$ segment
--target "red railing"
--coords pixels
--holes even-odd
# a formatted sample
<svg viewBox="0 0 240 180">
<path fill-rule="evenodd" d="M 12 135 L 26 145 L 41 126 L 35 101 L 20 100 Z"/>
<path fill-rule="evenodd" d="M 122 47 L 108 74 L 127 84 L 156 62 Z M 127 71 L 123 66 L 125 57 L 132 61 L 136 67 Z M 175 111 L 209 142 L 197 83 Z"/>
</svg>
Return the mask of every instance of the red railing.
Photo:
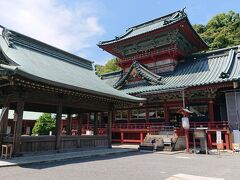
<svg viewBox="0 0 240 180">
<path fill-rule="evenodd" d="M 165 126 L 164 123 L 116 123 L 112 125 L 112 130 L 115 131 L 120 131 L 124 130 L 131 131 L 143 131 L 151 133 L 156 133 L 162 131 L 173 131 L 174 129 L 174 127 L 172 126 Z"/>
<path fill-rule="evenodd" d="M 214 129 L 212 130 L 219 129 L 227 129 L 229 128 L 228 123 L 227 121 L 215 121 L 213 122 L 190 122 L 190 128 L 205 127 L 207 127 L 209 129 Z"/>
</svg>

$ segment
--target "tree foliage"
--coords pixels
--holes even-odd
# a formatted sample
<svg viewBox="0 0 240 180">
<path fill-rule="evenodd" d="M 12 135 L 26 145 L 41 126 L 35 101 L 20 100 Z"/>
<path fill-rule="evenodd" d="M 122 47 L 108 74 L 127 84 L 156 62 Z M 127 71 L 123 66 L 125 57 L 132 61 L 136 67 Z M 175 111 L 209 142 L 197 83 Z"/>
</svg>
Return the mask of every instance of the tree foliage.
<svg viewBox="0 0 240 180">
<path fill-rule="evenodd" d="M 196 31 L 203 39 L 209 46 L 211 50 L 228 47 L 240 44 L 240 17 L 239 13 L 235 13 L 234 11 L 230 11 L 227 13 L 221 13 L 213 17 L 209 21 L 207 24 L 208 25 L 196 24 L 193 26 Z"/>
<path fill-rule="evenodd" d="M 50 130 L 51 131 L 54 131 L 55 127 L 55 119 L 53 118 L 52 117 L 50 113 L 43 113 L 36 121 L 36 122 L 32 131 L 33 133 L 33 134 L 37 135 L 35 134 L 42 135 L 49 135 Z"/>
<path fill-rule="evenodd" d="M 117 71 L 121 70 L 121 69 L 117 64 L 117 60 L 118 59 L 114 58 L 108 61 L 107 62 L 105 65 L 97 65 L 95 66 L 96 72 L 98 75 L 104 74 L 105 73 Z"/>
</svg>

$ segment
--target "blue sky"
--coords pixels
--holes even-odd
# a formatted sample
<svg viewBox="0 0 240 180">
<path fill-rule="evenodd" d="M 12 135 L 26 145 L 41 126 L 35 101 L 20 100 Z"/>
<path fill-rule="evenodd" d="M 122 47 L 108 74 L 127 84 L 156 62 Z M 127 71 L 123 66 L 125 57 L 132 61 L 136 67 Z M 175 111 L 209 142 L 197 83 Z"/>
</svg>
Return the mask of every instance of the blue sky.
<svg viewBox="0 0 240 180">
<path fill-rule="evenodd" d="M 0 24 L 9 28 L 30 36 L 91 60 L 98 64 L 103 64 L 113 56 L 100 49 L 95 45 L 100 41 L 112 39 L 116 36 L 121 35 L 127 28 L 164 15 L 186 7 L 186 11 L 192 24 L 199 23 L 206 24 L 209 19 L 216 14 L 233 10 L 240 13 L 240 0 L 234 0 L 171 0 L 167 1 L 159 0 L 119 0 L 121 1 L 113 0 L 14 0 L 8 1 L 0 0 L 0 7 L 2 7 L 0 13 Z"/>
</svg>

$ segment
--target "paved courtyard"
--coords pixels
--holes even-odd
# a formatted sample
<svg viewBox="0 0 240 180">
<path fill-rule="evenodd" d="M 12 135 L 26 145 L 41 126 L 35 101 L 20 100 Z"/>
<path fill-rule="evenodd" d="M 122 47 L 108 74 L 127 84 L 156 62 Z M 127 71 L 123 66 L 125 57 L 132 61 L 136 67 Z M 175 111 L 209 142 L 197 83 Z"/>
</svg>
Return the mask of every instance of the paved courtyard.
<svg viewBox="0 0 240 180">
<path fill-rule="evenodd" d="M 168 155 L 167 154 L 151 153 L 129 152 L 130 153 L 118 154 L 88 158 L 80 158 L 55 162 L 34 164 L 21 166 L 7 167 L 0 168 L 0 180 L 13 180 L 17 179 L 20 180 L 35 179 L 33 180 L 44 179 L 59 180 L 63 179 L 72 180 L 80 180 L 78 179 L 89 180 L 102 179 L 125 180 L 158 179 L 177 180 L 184 179 L 209 180 L 219 179 L 239 180 L 240 174 L 240 165 L 239 161 L 240 157 L 239 153 L 234 155 L 227 153 L 220 155 L 187 155 L 183 153 Z"/>
</svg>

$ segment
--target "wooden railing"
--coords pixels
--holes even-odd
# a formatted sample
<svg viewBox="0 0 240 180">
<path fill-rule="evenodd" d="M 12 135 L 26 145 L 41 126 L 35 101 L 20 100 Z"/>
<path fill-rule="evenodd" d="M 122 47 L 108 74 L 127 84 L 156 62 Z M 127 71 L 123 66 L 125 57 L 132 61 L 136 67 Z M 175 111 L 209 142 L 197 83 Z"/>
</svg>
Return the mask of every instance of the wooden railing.
<svg viewBox="0 0 240 180">
<path fill-rule="evenodd" d="M 95 135 L 88 136 L 86 135 L 80 136 L 62 135 L 60 139 L 61 139 L 61 149 L 69 149 L 82 148 L 103 147 L 108 147 L 108 136 L 93 136 Z M 21 144 L 20 147 L 20 153 L 33 152 L 48 151 L 52 151 L 56 150 L 55 145 L 56 147 L 56 137 L 54 136 L 47 136 L 44 135 L 40 136 L 21 136 L 20 139 Z M 13 144 L 13 138 L 11 137 L 4 137 L 3 139 L 3 143 L 6 144 Z"/>
<path fill-rule="evenodd" d="M 227 121 L 215 121 L 213 122 L 190 122 L 190 128 L 205 127 L 207 127 L 209 129 L 214 129 L 212 130 L 217 129 L 227 129 L 229 128 L 228 123 Z"/>
</svg>

